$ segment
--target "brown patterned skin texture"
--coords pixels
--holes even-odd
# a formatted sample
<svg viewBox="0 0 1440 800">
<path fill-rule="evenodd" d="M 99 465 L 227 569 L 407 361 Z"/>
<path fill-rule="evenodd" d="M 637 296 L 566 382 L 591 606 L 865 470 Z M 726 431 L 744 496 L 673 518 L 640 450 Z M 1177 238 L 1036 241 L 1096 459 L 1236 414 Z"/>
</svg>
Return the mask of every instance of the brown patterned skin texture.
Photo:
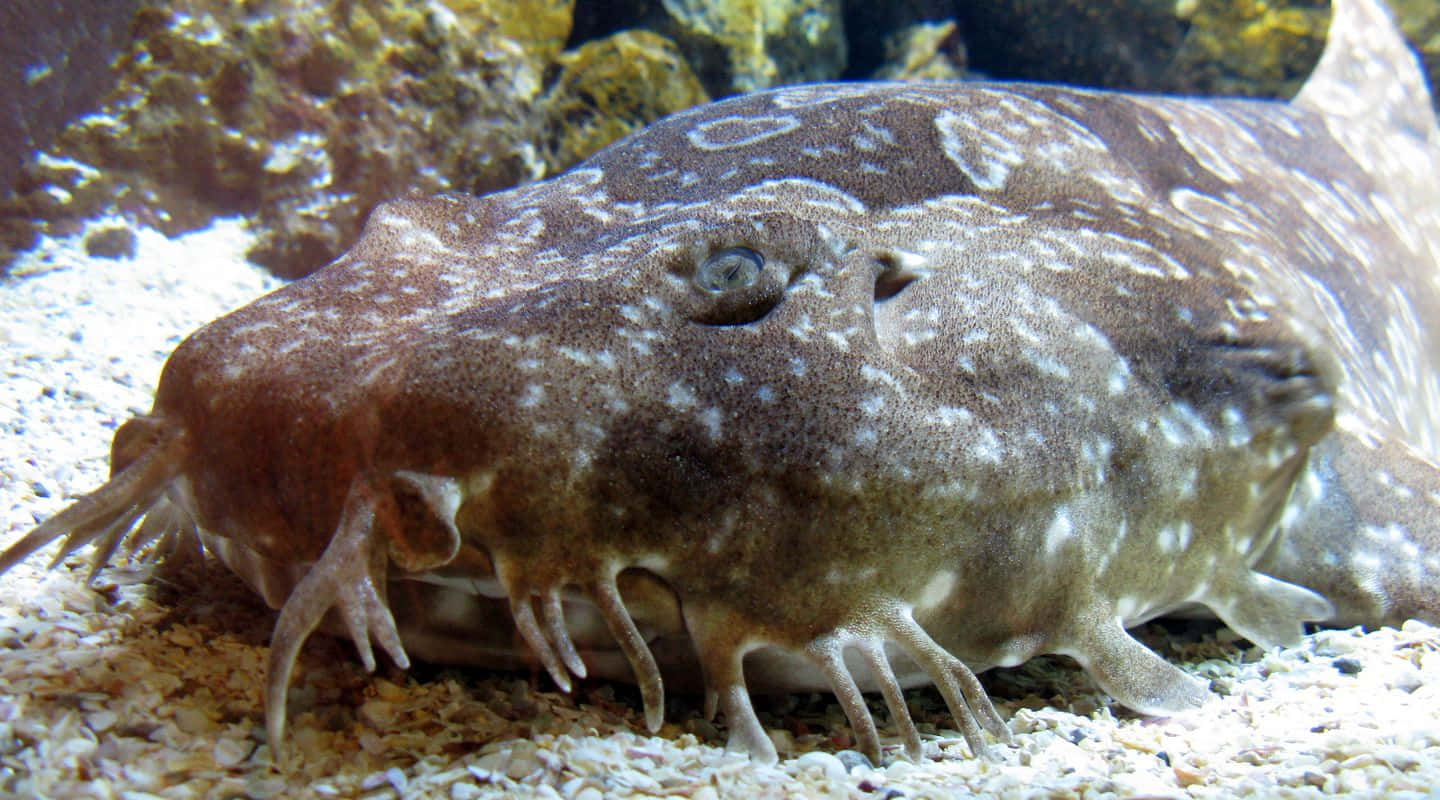
<svg viewBox="0 0 1440 800">
<path fill-rule="evenodd" d="M 825 85 L 787 88 L 702 107 L 660 122 L 553 180 L 486 197 L 396 201 L 376 211 L 357 247 L 327 268 L 202 328 L 169 358 L 152 412 L 116 434 L 113 480 L 43 524 L 0 557 L 2 570 L 54 539 L 97 544 L 97 566 L 125 539 L 197 535 L 278 608 L 266 709 L 272 745 L 283 741 L 286 689 L 299 647 L 322 622 L 351 635 L 369 667 L 375 642 L 403 667 L 409 656 L 499 666 L 539 661 L 562 687 L 587 674 L 637 680 L 651 727 L 660 725 L 664 683 L 702 685 L 740 748 L 772 761 L 777 754 L 750 706 L 749 688 L 833 689 L 866 752 L 879 757 L 879 737 L 859 691 L 881 690 L 910 757 L 921 751 L 900 687 L 935 682 L 974 751 L 1007 732 L 971 672 L 1052 652 L 1073 655 L 1120 702 L 1159 714 L 1201 706 L 1204 686 L 1132 639 L 1125 628 L 1170 611 L 1205 609 L 1262 646 L 1294 642 L 1306 621 L 1387 624 L 1413 617 L 1439 622 L 1440 367 L 1440 138 L 1415 61 L 1372 0 L 1341 0 L 1327 56 L 1292 103 L 1134 96 L 1039 85 Z"/>
</svg>

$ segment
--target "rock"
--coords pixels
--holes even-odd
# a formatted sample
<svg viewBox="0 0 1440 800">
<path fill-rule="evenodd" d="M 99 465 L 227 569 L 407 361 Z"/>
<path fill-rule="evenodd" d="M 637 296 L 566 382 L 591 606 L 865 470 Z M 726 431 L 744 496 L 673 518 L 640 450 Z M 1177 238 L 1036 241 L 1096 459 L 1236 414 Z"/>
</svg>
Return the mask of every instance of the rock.
<svg viewBox="0 0 1440 800">
<path fill-rule="evenodd" d="M 37 148 L 45 148 L 68 120 L 92 108 L 116 82 L 110 61 L 126 46 L 139 0 L 61 0 L 43 3 L 13 2 L 0 5 L 0 196 L 11 191 L 25 158 Z"/>
<path fill-rule="evenodd" d="M 549 134 L 543 138 L 545 167 L 552 173 L 562 171 L 615 139 L 635 131 L 668 114 L 709 101 L 709 97 L 677 48 L 667 39 L 647 30 L 622 31 L 559 56 L 560 72 L 542 105 Z"/>
<path fill-rule="evenodd" d="M 133 258 L 137 250 L 137 241 L 134 232 L 127 227 L 116 226 L 98 229 L 87 236 L 84 242 L 84 247 L 87 255 L 112 259 Z"/>
<path fill-rule="evenodd" d="M 876 79 L 891 80 L 957 80 L 962 79 L 968 59 L 964 45 L 954 21 L 939 22 L 919 22 L 897 30 L 884 39 L 885 63 L 873 73 Z"/>
<path fill-rule="evenodd" d="M 544 174 L 532 150 L 545 121 L 535 110 L 545 71 L 559 54 L 569 33 L 570 11 L 566 0 L 472 1 L 417 5 L 398 1 L 331 7 L 286 0 L 255 7 L 218 0 L 177 0 L 141 11 L 132 48 L 121 60 L 122 84 L 97 113 L 76 119 L 62 132 L 48 157 L 26 169 L 19 195 L 0 208 L 0 236 L 13 248 L 24 247 L 36 232 L 61 233 L 77 229 L 82 221 L 111 210 L 170 235 L 202 227 L 218 215 L 245 215 L 262 232 L 250 257 L 284 276 L 298 276 L 323 264 L 347 247 L 376 203 L 412 191 L 493 191 Z"/>
<path fill-rule="evenodd" d="M 842 0 L 664 0 L 658 3 L 626 2 L 583 4 L 577 9 L 576 36 L 581 39 L 597 38 L 625 28 L 645 28 L 674 41 L 709 94 L 720 97 L 791 83 L 839 79 L 846 71 L 847 49 Z"/>
</svg>

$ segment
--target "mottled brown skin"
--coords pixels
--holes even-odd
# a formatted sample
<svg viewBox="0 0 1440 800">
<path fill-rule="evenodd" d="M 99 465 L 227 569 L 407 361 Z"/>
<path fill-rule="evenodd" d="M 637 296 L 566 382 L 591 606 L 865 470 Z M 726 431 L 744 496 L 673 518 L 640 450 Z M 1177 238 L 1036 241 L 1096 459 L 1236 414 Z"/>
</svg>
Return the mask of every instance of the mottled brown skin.
<svg viewBox="0 0 1440 800">
<path fill-rule="evenodd" d="M 562 688 L 590 673 L 638 681 L 652 728 L 661 723 L 664 679 L 703 686 L 738 746 L 765 760 L 777 755 L 748 702 L 750 687 L 834 690 L 864 750 L 878 758 L 880 739 L 859 691 L 882 691 L 908 755 L 922 751 L 900 687 L 935 682 L 974 752 L 1007 732 L 971 672 L 1049 652 L 1072 654 L 1117 700 L 1146 713 L 1197 708 L 1208 695 L 1200 683 L 1135 641 L 1124 629 L 1167 612 L 1206 610 L 1262 646 L 1295 641 L 1304 622 L 1438 621 L 1440 398 L 1440 221 L 1434 184 L 1440 140 L 1414 60 L 1371 0 L 1340 2 L 1330 50 L 1301 95 L 1289 104 L 1128 96 L 1049 86 L 868 84 L 795 87 L 703 107 L 658 123 L 554 180 L 487 197 L 397 201 L 378 211 L 355 249 L 326 269 L 211 324 L 180 345 L 167 364 L 152 412 L 116 434 L 113 479 L 0 554 L 0 571 L 57 537 L 71 549 L 94 539 L 101 564 L 124 536 L 196 535 L 279 609 L 269 669 L 267 720 L 272 745 L 283 738 L 285 692 L 299 647 L 324 619 L 350 633 L 368 667 L 373 640 L 403 667 L 409 656 L 501 666 L 538 660 Z"/>
</svg>

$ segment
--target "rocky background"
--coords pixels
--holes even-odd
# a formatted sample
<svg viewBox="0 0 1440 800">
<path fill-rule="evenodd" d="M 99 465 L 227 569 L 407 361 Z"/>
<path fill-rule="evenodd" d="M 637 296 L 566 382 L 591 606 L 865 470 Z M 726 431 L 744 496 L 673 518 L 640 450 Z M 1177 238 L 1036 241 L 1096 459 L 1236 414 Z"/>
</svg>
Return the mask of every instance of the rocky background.
<svg viewBox="0 0 1440 800">
<path fill-rule="evenodd" d="M 207 226 L 217 216 L 243 216 L 258 236 L 247 257 L 286 278 L 307 274 L 347 248 L 376 203 L 410 192 L 490 192 L 558 173 L 611 141 L 664 115 L 716 98 L 788 83 L 842 79 L 1025 79 L 1166 92 L 1284 96 L 1296 90 L 1321 52 L 1329 10 L 1320 0 L 912 0 L 890 3 L 849 0 L 172 0 L 165 2 L 64 0 L 51 4 L 10 4 L 0 15 L 0 117 L 1 162 L 0 271 L 41 236 L 74 233 L 88 220 L 107 215 L 173 235 Z M 1411 39 L 1427 58 L 1432 84 L 1440 78 L 1440 4 L 1430 0 L 1390 0 Z M 91 252 L 119 257 L 134 252 L 134 231 L 118 224 L 90 234 Z"/>
</svg>

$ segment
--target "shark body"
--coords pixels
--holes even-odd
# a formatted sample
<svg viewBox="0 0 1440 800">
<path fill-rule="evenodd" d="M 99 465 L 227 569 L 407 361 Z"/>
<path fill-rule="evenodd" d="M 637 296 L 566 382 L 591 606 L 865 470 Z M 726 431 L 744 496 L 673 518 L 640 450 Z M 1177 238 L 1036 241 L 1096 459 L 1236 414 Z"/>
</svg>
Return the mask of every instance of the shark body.
<svg viewBox="0 0 1440 800">
<path fill-rule="evenodd" d="M 1306 622 L 1393 624 L 1412 617 L 1440 622 L 1440 404 L 1440 137 L 1420 72 L 1383 11 L 1369 0 L 1340 0 L 1324 60 L 1291 103 L 1140 96 L 1043 85 L 831 84 L 785 88 L 704 106 L 662 121 L 554 179 L 486 197 L 396 201 L 377 210 L 357 246 L 331 266 L 198 330 L 170 356 L 152 410 L 116 433 L 112 479 L 0 554 L 0 572 L 59 537 L 68 550 L 97 541 L 97 567 L 127 538 L 198 537 L 279 609 L 269 668 L 267 714 L 272 745 L 283 739 L 286 689 L 299 647 L 328 618 L 373 666 L 372 641 L 404 667 L 410 657 L 504 666 L 537 659 L 565 689 L 573 676 L 605 675 L 639 682 L 652 729 L 661 723 L 664 681 L 697 684 L 725 715 L 734 744 L 767 761 L 777 755 L 748 701 L 752 687 L 833 690 L 865 750 L 878 756 L 879 738 L 860 691 L 880 690 L 912 758 L 921 748 L 900 688 L 935 682 L 974 751 L 1007 732 L 972 673 L 1045 653 L 1069 653 L 1118 701 L 1158 714 L 1202 705 L 1204 686 L 1133 639 L 1125 628 L 1166 613 L 1206 610 L 1262 646 L 1294 642 Z"/>
</svg>

